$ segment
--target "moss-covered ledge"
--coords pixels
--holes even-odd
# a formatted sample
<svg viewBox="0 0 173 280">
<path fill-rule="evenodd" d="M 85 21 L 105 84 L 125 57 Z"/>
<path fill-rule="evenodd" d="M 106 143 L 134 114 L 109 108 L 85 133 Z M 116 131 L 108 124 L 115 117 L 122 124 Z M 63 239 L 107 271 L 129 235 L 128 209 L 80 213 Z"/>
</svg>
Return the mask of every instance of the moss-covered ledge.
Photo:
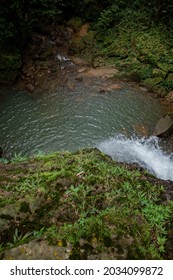
<svg viewBox="0 0 173 280">
<path fill-rule="evenodd" d="M 161 181 L 139 168 L 125 164 L 116 163 L 97 149 L 84 149 L 74 153 L 60 152 L 49 155 L 32 158 L 22 162 L 0 163 L 0 243 L 0 259 L 173 259 L 172 246 L 173 205 L 172 201 L 173 197 L 172 189 L 173 183 Z"/>
</svg>

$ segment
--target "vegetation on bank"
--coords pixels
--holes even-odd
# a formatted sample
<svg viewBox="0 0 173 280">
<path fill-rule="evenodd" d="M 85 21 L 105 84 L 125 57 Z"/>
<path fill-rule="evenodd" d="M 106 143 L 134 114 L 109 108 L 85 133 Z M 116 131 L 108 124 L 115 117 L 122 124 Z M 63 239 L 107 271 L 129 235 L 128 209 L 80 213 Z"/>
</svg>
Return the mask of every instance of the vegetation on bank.
<svg viewBox="0 0 173 280">
<path fill-rule="evenodd" d="M 101 25 L 102 29 L 98 29 L 96 37 L 99 42 L 100 50 L 99 48 L 97 56 L 102 55 L 113 65 L 120 70 L 119 77 L 128 79 L 144 83 L 151 90 L 157 91 L 158 95 L 164 97 L 173 87 L 173 51 L 172 47 L 173 39 L 173 33 L 169 30 L 168 26 L 162 23 L 151 23 L 150 15 L 143 13 L 144 14 L 130 10 L 123 13 L 122 18 L 119 24 L 107 29 L 105 19 L 102 14 L 99 24 L 104 20 Z"/>
<path fill-rule="evenodd" d="M 72 17 L 77 21 L 71 20 L 72 26 L 76 32 L 76 28 L 80 27 L 80 23 L 90 22 L 91 31 L 89 37 L 84 38 L 83 42 L 78 42 L 78 47 L 72 41 L 73 51 L 81 53 L 85 47 L 92 48 L 92 40 L 94 36 L 93 46 L 92 50 L 93 54 L 91 59 L 93 66 L 99 65 L 100 57 L 105 57 L 105 59 L 121 71 L 119 76 L 128 78 L 140 82 L 144 82 L 152 90 L 156 90 L 160 96 L 165 96 L 173 87 L 173 50 L 172 52 L 173 36 L 172 30 L 173 22 L 173 5 L 171 0 L 162 1 L 158 0 L 147 1 L 143 0 L 128 1 L 124 0 L 94 1 L 96 0 L 74 0 L 69 2 L 62 0 L 41 0 L 37 1 L 33 0 L 28 1 L 18 0 L 1 1 L 0 6 L 0 48 L 1 52 L 0 59 L 0 69 L 1 77 L 0 81 L 7 79 L 14 81 L 20 71 L 22 64 L 21 56 L 33 32 L 38 32 L 44 35 L 46 31 L 43 25 L 55 27 L 63 24 L 68 25 Z M 75 26 L 74 22 L 78 23 Z"/>
<path fill-rule="evenodd" d="M 0 251 L 1 259 L 172 259 L 172 228 L 173 222 L 172 218 L 173 206 L 171 191 L 172 186 L 171 182 L 165 182 L 157 179 L 144 170 L 124 164 L 117 163 L 96 149 L 84 149 L 75 153 L 59 152 L 51 155 L 39 156 L 18 163 L 20 158 L 16 156 L 13 163 L 1 163 L 0 186 L 0 238 L 1 242 Z"/>
</svg>

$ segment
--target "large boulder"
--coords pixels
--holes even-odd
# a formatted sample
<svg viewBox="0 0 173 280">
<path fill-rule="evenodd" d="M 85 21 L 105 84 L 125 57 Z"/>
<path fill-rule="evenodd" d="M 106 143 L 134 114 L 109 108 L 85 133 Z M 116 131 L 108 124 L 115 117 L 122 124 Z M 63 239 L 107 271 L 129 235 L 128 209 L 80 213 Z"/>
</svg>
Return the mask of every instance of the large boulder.
<svg viewBox="0 0 173 280">
<path fill-rule="evenodd" d="M 167 115 L 163 117 L 157 122 L 157 123 L 154 130 L 153 134 L 160 137 L 168 135 L 173 129 L 173 118 L 171 116 Z"/>
</svg>

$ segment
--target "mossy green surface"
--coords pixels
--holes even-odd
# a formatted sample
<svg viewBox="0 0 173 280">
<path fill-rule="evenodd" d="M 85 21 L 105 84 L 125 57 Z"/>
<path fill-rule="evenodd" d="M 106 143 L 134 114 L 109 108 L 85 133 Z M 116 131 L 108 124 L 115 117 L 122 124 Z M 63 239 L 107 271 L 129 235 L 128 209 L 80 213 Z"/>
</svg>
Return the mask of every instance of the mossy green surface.
<svg viewBox="0 0 173 280">
<path fill-rule="evenodd" d="M 6 259 L 165 259 L 173 257 L 169 250 L 171 242 L 169 235 L 172 223 L 172 198 L 165 198 L 169 188 L 173 186 L 171 182 L 167 183 L 159 180 L 145 171 L 129 165 L 117 163 L 96 149 L 84 149 L 74 153 L 60 152 L 50 155 L 40 156 L 17 163 L 1 164 L 0 195 L 0 218 L 1 258 Z M 36 246 L 40 249 L 35 250 Z"/>
<path fill-rule="evenodd" d="M 99 23 L 96 27 L 96 38 L 98 43 L 96 50 L 96 60 L 99 60 L 99 57 L 105 57 L 107 62 L 116 67 L 119 71 L 117 78 L 125 78 L 137 82 L 141 82 L 147 85 L 147 79 L 161 78 L 159 84 L 154 85 L 154 79 L 152 82 L 153 86 L 151 90 L 161 92 L 161 90 L 166 93 L 173 89 L 173 83 L 170 77 L 173 71 L 173 56 L 172 47 L 173 39 L 172 32 L 163 25 L 153 25 L 147 26 L 140 21 L 138 14 L 134 23 L 134 17 L 128 20 L 128 15 L 124 14 L 120 22 L 110 26 L 104 25 L 99 30 Z M 131 16 L 134 14 L 131 11 Z M 100 18 L 100 22 L 102 22 Z"/>
</svg>

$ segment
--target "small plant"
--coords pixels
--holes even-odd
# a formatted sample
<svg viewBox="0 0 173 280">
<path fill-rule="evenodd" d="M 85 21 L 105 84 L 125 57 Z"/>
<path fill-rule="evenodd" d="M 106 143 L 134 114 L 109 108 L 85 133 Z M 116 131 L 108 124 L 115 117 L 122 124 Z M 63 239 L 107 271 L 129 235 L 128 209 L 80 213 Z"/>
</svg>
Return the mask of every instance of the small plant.
<svg viewBox="0 0 173 280">
<path fill-rule="evenodd" d="M 160 237 L 162 236 L 158 236 L 157 239 L 158 249 L 160 253 L 164 253 L 165 251 L 165 244 L 167 240 L 168 239 L 164 236 Z"/>
<path fill-rule="evenodd" d="M 30 236 L 34 233 L 32 232 L 27 233 L 24 235 L 20 234 L 17 228 L 16 227 L 15 232 L 13 236 L 13 243 L 16 244 L 20 243 L 24 243 L 29 237 Z"/>
<path fill-rule="evenodd" d="M 34 156 L 36 158 L 41 158 L 45 156 L 45 152 L 44 151 L 40 151 L 40 150 L 36 152 Z"/>
<path fill-rule="evenodd" d="M 37 182 L 33 179 L 25 179 L 24 181 L 17 185 L 16 185 L 14 189 L 16 189 L 14 190 L 18 192 L 25 191 L 30 191 L 36 189 L 38 186 Z"/>
<path fill-rule="evenodd" d="M 160 253 L 164 253 L 165 249 L 165 244 L 167 240 L 167 238 L 166 224 L 170 216 L 171 212 L 171 211 L 170 207 L 166 207 L 163 205 L 155 205 L 150 202 L 148 202 L 143 209 L 143 212 L 146 218 L 149 222 L 150 226 L 154 229 L 155 233 L 154 239 L 155 237 L 158 247 L 158 249 Z"/>
<path fill-rule="evenodd" d="M 38 239 L 43 236 L 43 235 L 45 232 L 45 227 L 43 227 L 39 230 L 34 230 L 33 232 L 33 236 Z"/>
<path fill-rule="evenodd" d="M 172 225 L 172 216 L 173 204 L 162 204 L 162 195 L 165 191 L 164 185 L 159 184 L 157 180 L 147 172 L 129 166 L 114 162 L 108 157 L 104 155 L 96 149 L 87 149 L 74 153 L 58 153 L 39 158 L 33 159 L 23 164 L 11 164 L 10 169 L 4 170 L 1 176 L 1 187 L 7 197 L 0 199 L 3 213 L 10 213 L 7 218 L 15 222 L 15 217 L 19 217 L 19 223 L 12 237 L 8 236 L 11 243 L 6 243 L 1 246 L 1 251 L 20 245 L 34 238 L 39 239 L 40 237 L 57 246 L 68 246 L 70 243 L 71 253 L 70 258 L 80 257 L 83 258 L 88 256 L 88 249 L 98 257 L 99 252 L 104 252 L 109 251 L 117 257 L 115 251 L 121 251 L 125 252 L 127 258 L 156 259 L 162 259 L 167 253 L 165 249 L 168 236 L 167 234 L 168 230 Z M 23 233 L 23 225 L 27 226 L 29 233 Z M 12 201 L 8 199 L 12 197 Z"/>
<path fill-rule="evenodd" d="M 14 202 L 14 198 L 10 197 L 6 197 L 0 196 L 0 208 L 5 206 L 6 205 L 12 204 Z"/>
<path fill-rule="evenodd" d="M 87 201 L 86 196 L 88 195 L 89 191 L 89 187 L 86 186 L 82 184 L 80 184 L 76 187 L 73 186 L 73 185 L 67 190 L 65 194 L 66 196 L 65 202 L 69 203 L 73 208 L 74 209 L 76 214 L 80 216 L 86 215 L 84 213 L 87 211 L 86 206 Z"/>
<path fill-rule="evenodd" d="M 169 91 L 173 89 L 173 81 L 163 80 L 161 84 L 167 91 Z"/>
<path fill-rule="evenodd" d="M 22 162 L 27 160 L 27 157 L 22 156 L 21 153 L 17 154 L 16 152 L 11 160 L 11 164 L 12 163 Z"/>
<path fill-rule="evenodd" d="M 0 163 L 6 164 L 10 163 L 8 162 L 10 161 L 4 158 L 0 158 Z"/>
</svg>

